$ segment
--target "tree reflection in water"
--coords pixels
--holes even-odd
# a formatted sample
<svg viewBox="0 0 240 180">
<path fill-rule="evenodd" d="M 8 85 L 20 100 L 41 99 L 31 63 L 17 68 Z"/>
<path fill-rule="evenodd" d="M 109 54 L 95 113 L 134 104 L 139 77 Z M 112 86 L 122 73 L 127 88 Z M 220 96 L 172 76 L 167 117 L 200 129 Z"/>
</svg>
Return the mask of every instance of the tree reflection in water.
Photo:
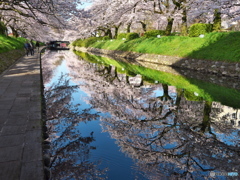
<svg viewBox="0 0 240 180">
<path fill-rule="evenodd" d="M 176 110 L 171 103 L 169 107 L 169 102 L 172 98 L 169 96 L 167 91 L 164 91 L 166 99 L 157 97 L 150 100 L 148 99 L 139 101 L 135 100 L 128 101 L 133 107 L 132 112 L 137 111 L 141 109 L 142 113 L 134 114 L 128 113 L 130 109 L 125 109 L 127 99 L 123 100 L 123 97 L 119 95 L 111 98 L 107 95 L 102 96 L 108 105 L 113 103 L 108 99 L 117 99 L 118 105 L 114 104 L 116 110 L 111 112 L 112 118 L 101 118 L 104 127 L 118 143 L 124 153 L 128 154 L 132 159 L 136 159 L 139 166 L 143 172 L 146 172 L 146 178 L 152 179 L 167 178 L 182 178 L 190 179 L 203 178 L 208 176 L 210 171 L 227 172 L 240 172 L 239 135 L 239 130 L 222 123 L 221 121 L 212 122 L 210 117 L 211 109 L 211 102 L 196 102 L 186 101 L 182 94 L 181 90 L 178 90 L 177 99 L 174 103 Z M 225 142 L 223 134 L 231 137 L 233 143 Z M 146 112 L 154 115 L 150 117 L 140 116 Z M 167 105 L 169 109 L 166 113 L 161 110 Z M 164 90 L 168 85 L 163 85 Z M 97 102 L 95 99 L 92 103 Z"/>
<path fill-rule="evenodd" d="M 221 119 L 215 120 L 222 108 L 214 107 L 212 102 L 204 101 L 187 101 L 184 95 L 186 92 L 181 89 L 176 89 L 175 94 L 169 94 L 170 90 L 168 85 L 162 83 L 163 95 L 154 97 L 153 98 L 152 94 L 158 85 L 154 85 L 147 88 L 143 86 L 137 90 L 133 89 L 134 93 L 125 93 L 129 83 L 127 78 L 120 78 L 122 74 L 116 75 L 116 70 L 112 71 L 104 66 L 103 70 L 99 71 L 99 65 L 96 69 L 95 73 L 104 77 L 106 82 L 116 83 L 119 88 L 114 88 L 113 93 L 109 93 L 109 88 L 100 87 L 96 94 L 91 94 L 91 98 L 89 102 L 100 111 L 108 112 L 113 116 L 109 117 L 101 117 L 102 126 L 106 132 L 110 133 L 112 138 L 116 139 L 119 146 L 123 152 L 136 161 L 140 171 L 145 172 L 146 179 L 208 179 L 211 171 L 220 172 L 240 172 L 240 168 L 239 129 L 225 123 Z M 120 87 L 121 82 L 125 82 L 125 87 Z"/>
<path fill-rule="evenodd" d="M 76 127 L 79 122 L 84 122 L 101 118 L 101 125 L 105 132 L 109 133 L 113 139 L 115 139 L 122 152 L 126 154 L 134 160 L 139 171 L 144 173 L 145 179 L 155 180 L 164 179 L 210 179 L 209 172 L 213 171 L 218 172 L 240 172 L 240 147 L 239 137 L 240 133 L 239 128 L 225 122 L 219 115 L 223 112 L 223 107 L 216 102 L 206 101 L 200 99 L 197 101 L 190 101 L 186 100 L 187 94 L 193 93 L 164 84 L 154 84 L 146 83 L 141 75 L 135 75 L 128 72 L 132 77 L 126 74 L 119 73 L 118 67 L 100 65 L 96 63 L 90 63 L 81 59 L 77 60 L 72 57 L 65 61 L 69 70 L 69 75 L 75 83 L 89 95 L 87 102 L 95 109 L 99 111 L 108 113 L 108 117 L 90 113 L 91 109 L 87 109 L 79 113 L 78 105 L 71 104 L 71 94 L 76 90 L 77 86 L 70 86 L 68 80 L 62 76 L 57 84 L 46 91 L 48 114 L 48 122 L 50 138 L 52 142 L 52 161 L 53 179 L 65 179 L 69 178 L 78 179 L 100 179 L 104 176 L 105 170 L 99 170 L 96 162 L 92 163 L 88 162 L 89 156 L 89 152 L 95 148 L 90 145 L 94 140 L 93 133 L 86 137 L 82 137 L 80 132 Z M 156 94 L 159 90 L 163 94 Z M 222 177 L 224 180 L 228 177 Z"/>
<path fill-rule="evenodd" d="M 82 137 L 80 132 L 77 128 L 80 122 L 84 122 L 96 120 L 99 116 L 98 114 L 94 114 L 90 113 L 91 109 L 85 109 L 81 112 L 79 109 L 79 104 L 75 105 L 72 102 L 72 94 L 77 90 L 78 86 L 74 86 L 69 84 L 68 75 L 64 75 L 62 74 L 57 82 L 50 87 L 45 90 L 45 94 L 47 111 L 46 110 L 48 131 L 50 135 L 49 139 L 51 142 L 51 162 L 50 166 L 52 175 L 51 179 L 79 179 L 83 180 L 100 179 L 105 179 L 107 169 L 102 170 L 98 169 L 99 162 L 89 162 L 89 155 L 90 151 L 96 149 L 96 147 L 91 146 L 91 142 L 95 141 L 92 131 L 87 137 Z"/>
</svg>

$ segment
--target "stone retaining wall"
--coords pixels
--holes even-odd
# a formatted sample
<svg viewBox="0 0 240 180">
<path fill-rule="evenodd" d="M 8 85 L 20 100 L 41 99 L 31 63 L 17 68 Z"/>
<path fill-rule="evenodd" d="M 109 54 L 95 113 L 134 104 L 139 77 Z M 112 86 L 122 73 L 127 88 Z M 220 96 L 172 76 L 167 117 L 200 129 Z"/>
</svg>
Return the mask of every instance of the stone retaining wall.
<svg viewBox="0 0 240 180">
<path fill-rule="evenodd" d="M 240 63 L 232 63 L 217 61 L 203 60 L 186 58 L 170 56 L 163 55 L 149 54 L 144 54 L 133 52 L 117 51 L 101 49 L 93 48 L 75 47 L 75 50 L 79 51 L 96 53 L 101 54 L 106 54 L 115 57 L 127 58 L 128 59 L 133 60 L 139 63 L 144 66 L 145 63 L 152 63 L 156 64 L 182 68 L 194 70 L 199 71 L 197 72 L 209 73 L 221 76 L 227 76 L 236 78 L 240 78 Z"/>
<path fill-rule="evenodd" d="M 20 58 L 25 54 L 25 50 L 23 49 L 15 49 L 17 50 L 12 50 L 7 52 L 1 53 L 0 54 L 0 74 L 13 64 Z"/>
</svg>

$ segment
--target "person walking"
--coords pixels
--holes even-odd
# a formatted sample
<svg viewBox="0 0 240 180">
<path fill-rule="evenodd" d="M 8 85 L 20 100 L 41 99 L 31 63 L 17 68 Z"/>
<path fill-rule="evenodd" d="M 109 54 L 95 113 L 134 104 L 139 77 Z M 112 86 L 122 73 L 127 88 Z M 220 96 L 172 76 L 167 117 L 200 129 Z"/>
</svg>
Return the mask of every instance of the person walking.
<svg viewBox="0 0 240 180">
<path fill-rule="evenodd" d="M 36 47 L 39 53 L 39 51 L 40 43 L 37 41 L 36 43 Z"/>
<path fill-rule="evenodd" d="M 30 51 L 31 55 L 34 55 L 34 44 L 32 40 L 31 40 L 29 44 L 30 44 Z"/>
<path fill-rule="evenodd" d="M 29 53 L 31 48 L 30 44 L 27 40 L 24 44 L 24 47 L 26 51 L 26 52 L 27 57 Z"/>
</svg>

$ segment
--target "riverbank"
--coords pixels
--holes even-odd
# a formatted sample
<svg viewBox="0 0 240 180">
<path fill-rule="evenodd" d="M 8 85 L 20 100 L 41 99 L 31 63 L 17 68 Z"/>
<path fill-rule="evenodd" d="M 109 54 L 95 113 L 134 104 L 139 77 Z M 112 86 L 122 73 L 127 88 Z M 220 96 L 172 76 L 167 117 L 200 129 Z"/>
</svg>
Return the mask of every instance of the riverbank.
<svg viewBox="0 0 240 180">
<path fill-rule="evenodd" d="M 0 35 L 0 74 L 13 64 L 20 58 L 25 54 L 25 52 L 23 48 L 24 42 L 27 40 L 24 38 L 20 38 L 22 37 L 17 38 L 3 35 Z"/>
<path fill-rule="evenodd" d="M 26 40 L 25 38 L 19 37 L 17 38 L 9 36 L 1 35 L 0 36 L 0 53 L 6 52 L 17 49 L 23 49 L 24 45 L 24 43 Z"/>
<path fill-rule="evenodd" d="M 24 180 L 28 179 L 41 180 L 45 179 L 44 168 L 44 160 L 42 148 L 43 137 L 42 134 L 42 112 L 41 89 L 41 80 L 39 54 L 36 52 L 34 56 L 26 56 L 21 58 L 12 66 L 5 71 L 0 77 L 0 131 L 0 169 L 1 167 L 0 175 L 0 179 L 15 180 Z M 9 54 L 13 54 L 10 50 Z"/>
<path fill-rule="evenodd" d="M 93 37 L 83 40 L 77 40 L 72 43 L 73 46 L 84 47 L 91 47 L 101 49 L 113 50 L 118 51 L 127 51 L 139 53 L 144 54 L 153 54 L 178 57 L 192 59 L 200 59 L 212 61 L 235 62 L 240 62 L 240 32 L 213 32 L 200 37 L 174 36 L 164 36 L 159 38 L 155 37 L 145 38 L 147 37 L 142 37 L 131 40 L 119 39 L 103 40 L 102 37 Z"/>
<path fill-rule="evenodd" d="M 2 73 L 17 61 L 17 60 L 25 55 L 25 50 L 23 49 L 17 49 L 15 50 L 11 50 L 7 52 L 0 53 L 0 74 Z"/>
<path fill-rule="evenodd" d="M 74 47 L 74 50 L 93 53 L 109 55 L 113 57 L 119 57 L 129 59 L 130 61 L 132 60 L 136 61 L 140 65 L 147 67 L 149 63 L 174 67 L 176 67 L 193 70 L 204 73 L 209 73 L 214 74 L 220 76 L 227 76 L 236 78 L 240 78 L 240 63 L 236 62 L 213 61 L 204 60 L 189 58 L 183 58 L 174 56 L 170 56 L 154 54 L 147 54 L 133 52 L 123 51 L 118 51 L 102 49 L 95 48 L 91 47 L 87 48 L 83 47 Z"/>
</svg>

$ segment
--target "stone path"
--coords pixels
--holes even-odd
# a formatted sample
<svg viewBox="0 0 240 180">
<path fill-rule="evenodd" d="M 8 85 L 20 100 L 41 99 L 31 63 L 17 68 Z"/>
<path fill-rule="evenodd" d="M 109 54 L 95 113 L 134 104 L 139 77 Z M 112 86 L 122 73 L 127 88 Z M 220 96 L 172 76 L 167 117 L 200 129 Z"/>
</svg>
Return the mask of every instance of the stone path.
<svg viewBox="0 0 240 180">
<path fill-rule="evenodd" d="M 0 180 L 43 180 L 44 176 L 42 154 L 42 141 L 41 108 L 41 93 L 40 64 L 38 56 L 38 53 L 33 56 L 26 56 L 22 58 L 14 65 L 9 69 L 0 75 Z"/>
</svg>

